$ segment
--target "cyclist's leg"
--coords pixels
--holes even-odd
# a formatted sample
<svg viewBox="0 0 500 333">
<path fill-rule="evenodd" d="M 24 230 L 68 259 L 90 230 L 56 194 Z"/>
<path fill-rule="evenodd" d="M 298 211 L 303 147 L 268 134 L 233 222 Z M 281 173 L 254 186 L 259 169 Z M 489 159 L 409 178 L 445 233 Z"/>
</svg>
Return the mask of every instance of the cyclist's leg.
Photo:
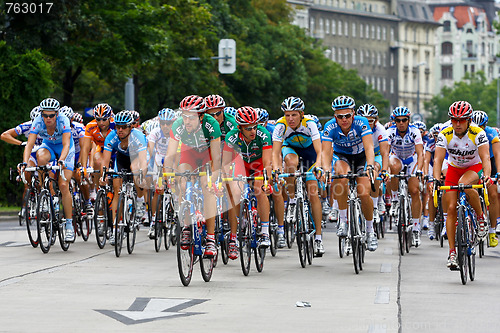
<svg viewBox="0 0 500 333">
<path fill-rule="evenodd" d="M 389 160 L 389 169 L 391 174 L 393 175 L 397 175 L 401 170 L 403 165 L 402 164 L 401 160 L 395 155 L 391 154 Z M 391 178 L 388 183 L 387 189 L 391 192 L 391 200 L 393 201 L 397 201 L 399 180 L 398 178 Z"/>
<path fill-rule="evenodd" d="M 455 237 L 456 231 L 457 211 L 456 207 L 457 203 L 457 191 L 450 191 L 445 191 L 444 197 L 447 199 L 445 200 L 448 204 L 447 210 L 448 216 L 446 223 L 446 227 L 448 238 L 449 247 L 450 251 L 455 249 Z"/>
<path fill-rule="evenodd" d="M 337 234 L 339 236 L 347 236 L 347 215 L 348 183 L 348 179 L 334 179 L 332 186 L 332 192 L 338 204 L 339 208 L 339 214 Z M 350 169 L 349 164 L 343 159 L 339 159 L 335 164 L 335 174 L 342 175 L 347 173 Z"/>
<path fill-rule="evenodd" d="M 322 217 L 322 210 L 320 197 L 318 195 L 318 184 L 317 180 L 307 180 L 306 183 L 307 193 L 311 206 L 311 210 L 315 225 L 316 231 L 316 239 L 321 239 L 322 229 L 321 223 Z"/>
<path fill-rule="evenodd" d="M 285 166 L 284 170 L 287 173 L 292 173 L 297 171 L 299 160 L 299 158 L 297 154 L 292 148 L 284 146 L 282 149 L 282 153 Z M 295 198 L 295 179 L 292 177 L 286 179 L 286 190 L 291 201 Z"/>
</svg>

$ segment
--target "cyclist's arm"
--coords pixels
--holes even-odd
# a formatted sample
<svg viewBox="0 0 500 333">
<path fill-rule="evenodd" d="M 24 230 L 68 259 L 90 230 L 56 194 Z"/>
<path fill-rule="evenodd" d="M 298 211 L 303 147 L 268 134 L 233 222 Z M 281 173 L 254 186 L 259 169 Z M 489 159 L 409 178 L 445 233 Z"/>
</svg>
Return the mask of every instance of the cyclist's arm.
<svg viewBox="0 0 500 333">
<path fill-rule="evenodd" d="M 267 175 L 268 179 L 271 179 L 272 171 L 272 153 L 271 149 L 264 149 L 262 153 L 262 157 L 263 167 L 265 168 Z"/>
<path fill-rule="evenodd" d="M 390 147 L 388 141 L 384 141 L 379 143 L 380 151 L 382 158 L 382 169 L 380 170 L 388 170 L 389 159 L 389 155 Z"/>
<path fill-rule="evenodd" d="M 92 143 L 91 138 L 85 137 L 84 136 L 81 140 L 81 145 L 80 162 L 82 166 L 86 167 L 89 153 L 92 147 Z"/>
<path fill-rule="evenodd" d="M 441 171 L 443 162 L 446 155 L 446 149 L 441 147 L 436 147 L 435 150 L 434 159 L 433 174 L 433 178 L 438 180 L 441 179 Z"/>
<path fill-rule="evenodd" d="M 281 170 L 283 162 L 282 161 L 281 153 L 282 143 L 281 141 L 273 141 L 272 154 L 272 163 L 274 170 Z"/>
<path fill-rule="evenodd" d="M 35 142 L 37 138 L 37 134 L 33 133 L 30 133 L 28 137 L 28 140 L 26 145 L 25 148 L 23 156 L 23 161 L 24 163 L 28 163 L 30 155 L 32 151 L 35 144 Z"/>
<path fill-rule="evenodd" d="M 483 173 L 484 177 L 490 177 L 491 175 L 491 166 L 489 150 L 489 144 L 485 144 L 478 147 L 478 152 L 482 162 L 483 169 Z"/>
<path fill-rule="evenodd" d="M 423 147 L 423 145 L 421 144 L 417 144 L 416 143 L 415 148 L 417 155 L 417 170 L 422 170 L 424 162 Z"/>
<path fill-rule="evenodd" d="M 232 173 L 230 169 L 231 163 L 232 163 L 234 154 L 233 155 L 234 150 L 231 148 L 227 148 L 227 145 L 225 145 L 223 150 L 222 157 L 222 165 L 224 173 L 229 177 L 233 174 Z"/>
<path fill-rule="evenodd" d="M 66 158 L 69 152 L 70 146 L 70 140 L 72 140 L 72 137 L 71 132 L 66 132 L 68 133 L 63 133 L 62 138 L 62 142 L 63 148 L 60 155 L 59 159 L 60 161 L 64 161 Z"/>
<path fill-rule="evenodd" d="M 221 169 L 221 150 L 220 137 L 217 138 L 210 141 L 210 148 L 212 159 L 212 170 L 214 179 L 217 179 L 220 171 Z"/>
<path fill-rule="evenodd" d="M 333 153 L 333 149 L 332 142 L 328 141 L 322 141 L 322 167 L 323 165 L 325 171 L 327 171 L 331 172 L 331 165 Z"/>
<path fill-rule="evenodd" d="M 104 172 L 104 168 L 106 167 L 106 169 L 109 165 L 111 158 L 112 151 L 104 150 L 102 154 L 102 157 L 103 163 L 101 167 L 102 168 L 101 171 Z"/>
<path fill-rule="evenodd" d="M 363 136 L 362 139 L 363 144 L 367 163 L 367 165 L 374 165 L 374 150 L 373 139 L 370 131 L 370 134 Z"/>
<path fill-rule="evenodd" d="M 163 168 L 169 170 L 163 170 L 168 172 L 172 171 L 172 168 L 174 160 L 176 156 L 179 141 L 175 140 L 176 139 L 169 138 L 168 148 L 167 149 L 166 156 L 165 156 Z"/>
<path fill-rule="evenodd" d="M 23 142 L 15 138 L 18 136 L 18 135 L 14 128 L 10 128 L 12 129 L 7 130 L 1 134 L 1 140 L 14 145 L 21 145 L 22 143 Z"/>
<path fill-rule="evenodd" d="M 432 153 L 430 151 L 426 151 L 425 153 L 424 164 L 423 173 L 424 175 L 428 175 L 429 168 L 432 156 Z"/>
<path fill-rule="evenodd" d="M 495 157 L 495 163 L 498 171 L 499 169 L 500 171 L 500 142 L 496 142 L 492 144 L 492 148 L 494 159 Z"/>
<path fill-rule="evenodd" d="M 313 146 L 315 150 L 317 155 L 316 160 L 316 167 L 318 168 L 322 168 L 322 156 L 321 158 L 322 150 L 322 146 L 321 139 L 315 139 L 317 140 L 313 140 Z"/>
</svg>

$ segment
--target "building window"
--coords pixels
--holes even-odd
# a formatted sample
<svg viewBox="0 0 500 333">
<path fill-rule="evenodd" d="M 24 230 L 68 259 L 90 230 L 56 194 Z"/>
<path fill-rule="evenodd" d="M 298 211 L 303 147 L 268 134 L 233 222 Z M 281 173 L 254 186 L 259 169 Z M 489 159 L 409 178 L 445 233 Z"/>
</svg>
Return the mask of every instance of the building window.
<svg viewBox="0 0 500 333">
<path fill-rule="evenodd" d="M 384 51 L 382 58 L 382 64 L 384 68 L 387 67 L 387 63 L 386 54 Z"/>
<path fill-rule="evenodd" d="M 324 36 L 324 22 L 322 18 L 320 18 L 319 21 L 319 36 L 322 37 Z"/>
<path fill-rule="evenodd" d="M 383 41 L 386 41 L 387 39 L 387 29 L 388 28 L 384 27 L 382 29 L 382 37 Z"/>
<path fill-rule="evenodd" d="M 370 38 L 370 28 L 369 24 L 366 24 L 365 29 L 365 38 L 368 39 Z"/>
<path fill-rule="evenodd" d="M 390 55 L 390 67 L 394 67 L 394 53 L 391 52 Z"/>
<path fill-rule="evenodd" d="M 371 52 L 368 50 L 366 50 L 366 59 L 367 65 L 370 65 L 371 61 Z"/>
<path fill-rule="evenodd" d="M 353 49 L 352 52 L 352 64 L 355 65 L 356 65 L 356 59 L 357 53 L 355 49 Z"/>
<path fill-rule="evenodd" d="M 443 65 L 442 68 L 442 79 L 452 79 L 453 77 L 453 66 L 451 65 Z"/>
<path fill-rule="evenodd" d="M 346 48 L 344 50 L 344 61 L 347 66 L 349 63 L 349 50 L 350 49 Z"/>
<path fill-rule="evenodd" d="M 382 89 L 385 93 L 386 91 L 386 80 L 385 76 L 382 80 L 382 85 L 383 83 Z"/>
<path fill-rule="evenodd" d="M 360 52 L 360 64 L 363 65 L 364 61 L 364 52 L 362 49 Z"/>
<path fill-rule="evenodd" d="M 338 35 L 341 36 L 342 36 L 342 22 L 340 19 L 338 22 Z"/>
<path fill-rule="evenodd" d="M 380 26 L 377 26 L 377 40 L 380 40 L 381 38 L 381 31 Z"/>
<path fill-rule="evenodd" d="M 474 74 L 475 72 L 475 65 L 473 64 L 471 64 L 471 73 Z"/>
<path fill-rule="evenodd" d="M 372 63 L 375 67 L 376 63 L 376 54 L 375 50 L 372 54 Z"/>
<path fill-rule="evenodd" d="M 469 58 L 475 57 L 475 55 L 473 53 L 473 41 L 471 40 L 467 40 L 466 43 L 466 51 L 468 55 Z"/>
<path fill-rule="evenodd" d="M 360 38 L 364 38 L 363 35 L 364 31 L 364 27 L 363 23 L 360 23 L 360 28 L 359 32 Z"/>
<path fill-rule="evenodd" d="M 344 34 L 347 38 L 349 34 L 348 33 L 348 23 L 347 21 L 344 25 Z"/>
<path fill-rule="evenodd" d="M 356 23 L 353 22 L 352 25 L 351 33 L 352 37 L 356 37 Z"/>
<path fill-rule="evenodd" d="M 371 37 L 374 41 L 375 39 L 375 27 L 373 24 L 371 27 Z"/>
<path fill-rule="evenodd" d="M 381 66 L 381 56 L 380 52 L 377 52 L 377 65 L 380 66 Z"/>
<path fill-rule="evenodd" d="M 413 28 L 413 42 L 417 42 L 417 29 L 415 28 Z"/>
<path fill-rule="evenodd" d="M 332 61 L 337 62 L 337 49 L 336 47 L 332 47 Z"/>
<path fill-rule="evenodd" d="M 328 20 L 325 20 L 325 32 L 326 34 L 330 34 L 330 20 L 326 19 Z"/>
<path fill-rule="evenodd" d="M 394 94 L 394 79 L 391 78 L 390 81 L 390 93 L 393 94 Z"/>
<path fill-rule="evenodd" d="M 425 6 L 422 6 L 422 10 L 424 15 L 424 17 L 427 21 L 429 19 L 427 11 Z"/>
<path fill-rule="evenodd" d="M 485 44 L 484 41 L 481 45 L 481 55 L 484 56 L 485 56 L 485 52 L 486 52 L 485 48 Z"/>
<path fill-rule="evenodd" d="M 405 41 L 408 41 L 408 28 L 406 25 L 405 30 Z"/>
<path fill-rule="evenodd" d="M 342 64 L 343 60 L 342 62 L 343 59 L 342 58 L 343 52 L 343 48 L 339 48 L 338 57 L 338 63 Z"/>
<path fill-rule="evenodd" d="M 443 24 L 443 32 L 450 32 L 451 30 L 451 22 L 449 21 L 444 21 Z"/>
<path fill-rule="evenodd" d="M 390 38 L 392 39 L 390 39 L 393 43 L 395 40 L 395 30 L 396 29 L 392 28 L 390 30 Z"/>
<path fill-rule="evenodd" d="M 442 45 L 442 49 L 441 54 L 444 55 L 452 55 L 453 53 L 453 44 L 450 42 L 443 42 Z"/>
<path fill-rule="evenodd" d="M 331 22 L 331 33 L 332 35 L 336 35 L 336 22 L 337 21 L 333 20 Z"/>
<path fill-rule="evenodd" d="M 464 66 L 464 73 L 467 73 L 468 71 L 468 66 L 466 63 Z"/>
<path fill-rule="evenodd" d="M 429 35 L 430 37 L 429 29 L 427 29 L 426 32 L 426 44 L 429 44 Z"/>
</svg>

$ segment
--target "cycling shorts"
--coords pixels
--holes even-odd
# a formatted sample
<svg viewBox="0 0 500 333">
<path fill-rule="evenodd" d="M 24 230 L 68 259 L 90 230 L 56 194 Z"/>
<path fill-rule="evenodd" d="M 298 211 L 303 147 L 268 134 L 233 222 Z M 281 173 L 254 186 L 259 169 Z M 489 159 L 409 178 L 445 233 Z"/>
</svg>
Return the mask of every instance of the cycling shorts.
<svg viewBox="0 0 500 333">
<path fill-rule="evenodd" d="M 417 154 L 415 154 L 406 159 L 402 160 L 396 155 L 392 153 L 391 153 L 389 157 L 391 159 L 396 159 L 400 161 L 402 166 L 407 166 L 406 171 L 406 175 L 410 175 L 415 173 L 417 170 L 418 163 Z"/>
<path fill-rule="evenodd" d="M 478 174 L 480 178 L 481 177 L 483 172 L 481 163 L 474 165 L 467 168 L 457 168 L 451 165 L 448 166 L 448 168 L 445 179 L 445 186 L 455 186 L 458 184 L 460 179 L 463 174 L 469 170 L 471 170 Z M 450 191 L 457 191 L 455 190 L 447 190 Z"/>
<path fill-rule="evenodd" d="M 50 162 L 56 161 L 56 158 L 59 158 L 63 148 L 63 144 L 57 145 L 53 145 L 43 142 L 38 149 L 38 150 L 43 149 L 45 149 L 49 151 L 51 155 Z M 69 152 L 68 153 L 64 161 L 67 169 L 71 171 L 74 171 L 75 158 L 75 153 L 74 146 L 70 146 Z"/>
<path fill-rule="evenodd" d="M 303 168 L 302 172 L 311 171 L 315 166 L 316 161 L 317 157 L 316 151 L 312 145 L 308 146 L 310 147 L 304 148 L 300 148 L 287 146 L 283 146 L 281 150 L 282 152 L 283 159 L 285 159 L 285 156 L 289 154 L 294 154 L 302 158 Z M 313 175 L 308 175 L 305 181 L 316 180 L 316 177 Z"/>
<path fill-rule="evenodd" d="M 354 169 L 355 170 L 350 169 L 355 173 L 360 173 L 364 171 L 366 164 L 366 156 L 364 150 L 363 152 L 356 154 L 344 154 L 336 152 L 334 152 L 334 155 L 337 160 L 341 160 L 345 162 L 349 165 L 349 167 Z"/>
<path fill-rule="evenodd" d="M 179 164 L 187 164 L 191 166 L 192 170 L 194 170 L 200 167 L 204 168 L 205 164 L 211 162 L 211 157 L 210 148 L 200 152 L 188 146 L 183 144 L 181 145 L 180 158 Z"/>
</svg>

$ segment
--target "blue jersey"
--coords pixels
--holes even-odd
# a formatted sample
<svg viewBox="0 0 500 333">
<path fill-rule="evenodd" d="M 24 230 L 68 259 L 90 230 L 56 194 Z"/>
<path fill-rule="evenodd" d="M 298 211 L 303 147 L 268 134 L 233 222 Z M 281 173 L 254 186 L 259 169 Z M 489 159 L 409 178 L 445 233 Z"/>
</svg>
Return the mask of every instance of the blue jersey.
<svg viewBox="0 0 500 333">
<path fill-rule="evenodd" d="M 494 156 L 493 154 L 492 145 L 495 143 L 500 141 L 500 139 L 497 132 L 494 128 L 487 126 L 484 129 L 485 131 L 490 144 L 489 147 L 490 154 L 490 158 Z"/>
<path fill-rule="evenodd" d="M 133 128 L 130 133 L 128 137 L 128 146 L 124 149 L 121 144 L 121 141 L 118 136 L 116 130 L 111 131 L 105 140 L 104 146 L 104 150 L 112 152 L 115 151 L 119 152 L 124 155 L 128 156 L 132 155 L 135 156 L 139 152 L 147 149 L 147 145 L 146 138 L 143 132 L 139 129 Z"/>
<path fill-rule="evenodd" d="M 61 114 L 57 114 L 56 121 L 56 127 L 53 134 L 51 135 L 48 133 L 47 128 L 43 119 L 41 115 L 34 119 L 30 130 L 30 134 L 37 134 L 42 140 L 42 142 L 48 145 L 62 145 L 64 133 L 71 133 L 70 121 L 65 115 Z M 70 140 L 70 147 L 74 146 L 73 140 Z"/>
<path fill-rule="evenodd" d="M 32 122 L 31 120 L 23 123 L 22 123 L 15 127 L 15 131 L 18 136 L 25 135 L 26 139 L 28 137 L 31 130 Z M 35 142 L 35 147 L 41 145 L 42 143 L 42 137 L 41 139 L 38 135 L 37 138 Z"/>
<path fill-rule="evenodd" d="M 325 124 L 325 128 L 323 132 L 322 140 L 332 142 L 334 152 L 349 155 L 358 154 L 364 152 L 364 148 L 362 138 L 367 135 L 373 135 L 372 131 L 366 118 L 359 116 L 354 116 L 353 122 L 347 134 L 347 135 L 343 133 L 335 118 L 332 119 Z"/>
<path fill-rule="evenodd" d="M 435 140 L 433 137 L 429 137 L 429 140 L 425 143 L 424 148 L 424 152 L 428 152 L 427 151 L 431 153 L 430 165 L 433 166 L 434 157 L 435 149 Z"/>
<path fill-rule="evenodd" d="M 265 128 L 268 130 L 271 136 L 271 138 L 275 127 L 275 125 L 268 122 Z"/>
</svg>

